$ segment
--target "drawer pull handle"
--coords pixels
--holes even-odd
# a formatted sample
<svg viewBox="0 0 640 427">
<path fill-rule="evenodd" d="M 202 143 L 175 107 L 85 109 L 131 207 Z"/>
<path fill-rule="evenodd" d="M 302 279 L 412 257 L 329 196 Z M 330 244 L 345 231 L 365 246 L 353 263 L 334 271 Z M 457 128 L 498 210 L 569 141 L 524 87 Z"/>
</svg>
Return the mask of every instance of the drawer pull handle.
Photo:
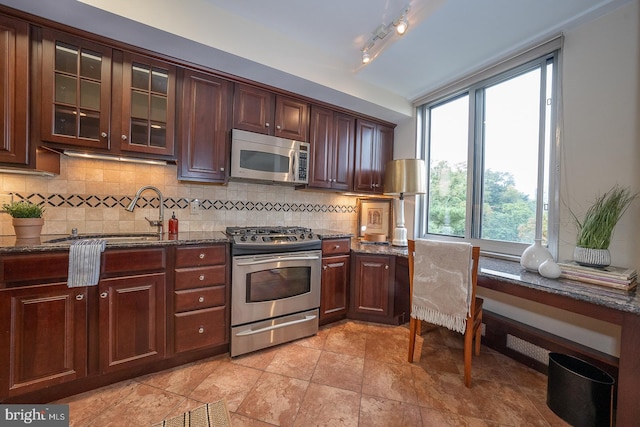
<svg viewBox="0 0 640 427">
<path fill-rule="evenodd" d="M 80 295 L 76 295 L 75 299 L 79 301 L 80 301 L 84 299 L 84 294 L 78 294 Z"/>
<path fill-rule="evenodd" d="M 201 274 L 199 277 L 199 280 L 202 281 L 205 279 L 205 275 Z"/>
<path fill-rule="evenodd" d="M 205 255 L 204 253 L 200 253 L 199 256 L 200 259 L 204 259 Z"/>
<path fill-rule="evenodd" d="M 102 297 L 103 299 L 108 297 L 108 292 L 102 292 L 100 295 L 101 299 Z"/>
<path fill-rule="evenodd" d="M 204 327 L 200 326 L 202 327 L 199 327 L 198 332 L 200 334 L 204 333 Z"/>
<path fill-rule="evenodd" d="M 198 298 L 198 302 L 203 303 L 205 300 L 206 299 L 202 296 L 201 296 Z"/>
<path fill-rule="evenodd" d="M 336 245 L 335 244 L 334 249 L 340 249 L 340 245 Z"/>
</svg>

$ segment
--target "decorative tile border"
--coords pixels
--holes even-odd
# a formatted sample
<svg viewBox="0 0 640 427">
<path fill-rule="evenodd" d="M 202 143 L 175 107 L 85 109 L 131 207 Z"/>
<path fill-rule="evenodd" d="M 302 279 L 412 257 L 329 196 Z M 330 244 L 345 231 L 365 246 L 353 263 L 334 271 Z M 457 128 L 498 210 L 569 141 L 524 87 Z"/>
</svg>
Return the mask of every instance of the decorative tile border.
<svg viewBox="0 0 640 427">
<path fill-rule="evenodd" d="M 357 212 L 357 206 L 302 203 L 289 203 L 254 201 L 243 201 L 199 199 L 201 209 L 208 210 L 266 211 L 291 212 L 345 213 L 353 213 Z M 107 208 L 121 207 L 125 209 L 134 198 L 130 196 L 111 196 L 79 195 L 75 194 L 69 195 L 56 194 L 46 195 L 35 193 L 24 195 L 17 193 L 11 193 L 16 200 L 25 200 L 35 204 L 53 207 L 62 207 L 66 208 L 75 207 Z M 164 208 L 169 209 L 186 209 L 190 207 L 190 202 L 197 199 L 179 198 L 173 198 L 169 197 L 164 199 Z M 159 208 L 159 197 L 142 197 L 138 199 L 136 206 L 140 208 Z"/>
</svg>

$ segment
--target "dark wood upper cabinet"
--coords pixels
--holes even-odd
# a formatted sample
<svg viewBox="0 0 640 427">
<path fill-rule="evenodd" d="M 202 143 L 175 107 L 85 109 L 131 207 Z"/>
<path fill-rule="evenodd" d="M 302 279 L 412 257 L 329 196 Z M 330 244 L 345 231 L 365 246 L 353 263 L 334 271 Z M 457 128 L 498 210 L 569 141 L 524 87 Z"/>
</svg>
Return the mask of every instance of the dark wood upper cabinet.
<svg viewBox="0 0 640 427">
<path fill-rule="evenodd" d="M 236 84 L 234 94 L 233 117 L 233 127 L 238 129 L 302 141 L 308 141 L 308 104 L 299 100 L 275 94 L 269 91 L 248 85 Z"/>
<path fill-rule="evenodd" d="M 233 84 L 227 80 L 189 70 L 185 70 L 183 77 L 182 98 L 179 113 L 181 148 L 179 159 L 178 178 L 184 180 L 215 182 L 225 182 L 228 174 L 229 154 L 229 131 L 231 127 L 231 108 Z"/>
<path fill-rule="evenodd" d="M 44 29 L 42 44 L 42 95 L 41 138 L 43 141 L 81 147 L 109 149 L 111 98 L 111 66 L 112 48 L 60 32 Z"/>
<path fill-rule="evenodd" d="M 120 123 L 120 147 L 122 151 L 145 153 L 163 156 L 174 156 L 175 130 L 176 80 L 176 67 L 168 63 L 140 55 L 124 52 L 122 63 L 122 84 L 114 84 L 114 98 L 122 102 L 114 102 L 114 111 L 120 109 L 122 115 Z"/>
<path fill-rule="evenodd" d="M 394 129 L 388 126 L 366 120 L 356 120 L 356 151 L 354 178 L 354 191 L 381 194 L 383 193 L 384 175 L 384 170 L 387 162 L 393 159 L 393 137 Z"/>
<path fill-rule="evenodd" d="M 120 51 L 104 45 L 50 29 L 42 29 L 42 80 L 41 139 L 46 142 L 116 153 L 132 152 L 167 158 L 175 157 L 175 121 L 176 67 L 168 63 L 142 55 Z"/>
<path fill-rule="evenodd" d="M 340 190 L 351 190 L 353 183 L 353 165 L 355 130 L 355 117 L 316 106 L 312 106 L 310 122 L 310 139 L 312 154 L 309 186 L 313 187 Z"/>
<path fill-rule="evenodd" d="M 29 73 L 29 28 L 27 22 L 0 16 L 0 114 L 3 119 L 0 123 L 0 162 L 18 165 L 26 165 L 28 161 L 28 101 L 29 87 L 28 83 Z"/>
<path fill-rule="evenodd" d="M 279 137 L 301 141 L 308 141 L 308 132 L 309 124 L 308 109 L 308 104 L 302 101 L 282 96 L 276 96 L 275 123 L 274 135 Z"/>
</svg>

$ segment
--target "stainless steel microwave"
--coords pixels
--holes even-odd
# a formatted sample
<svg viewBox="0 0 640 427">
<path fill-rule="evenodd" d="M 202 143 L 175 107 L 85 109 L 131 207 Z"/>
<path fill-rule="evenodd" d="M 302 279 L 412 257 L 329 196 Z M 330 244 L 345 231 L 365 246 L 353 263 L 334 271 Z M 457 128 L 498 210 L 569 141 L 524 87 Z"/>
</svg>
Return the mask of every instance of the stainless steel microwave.
<svg viewBox="0 0 640 427">
<path fill-rule="evenodd" d="M 231 145 L 231 167 L 230 178 L 234 179 L 289 184 L 308 184 L 308 163 L 310 152 L 310 143 L 233 129 Z"/>
</svg>

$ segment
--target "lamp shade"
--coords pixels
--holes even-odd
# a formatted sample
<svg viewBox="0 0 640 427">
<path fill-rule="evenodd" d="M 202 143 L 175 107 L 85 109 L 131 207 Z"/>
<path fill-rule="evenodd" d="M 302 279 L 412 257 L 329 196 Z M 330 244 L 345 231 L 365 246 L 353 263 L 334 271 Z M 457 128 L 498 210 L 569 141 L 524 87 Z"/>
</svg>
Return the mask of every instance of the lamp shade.
<svg viewBox="0 0 640 427">
<path fill-rule="evenodd" d="M 409 195 L 414 194 L 421 194 L 426 193 L 426 169 L 424 160 L 420 159 L 398 159 L 390 161 L 386 164 L 384 187 L 384 194 L 393 195 L 405 194 Z"/>
</svg>

